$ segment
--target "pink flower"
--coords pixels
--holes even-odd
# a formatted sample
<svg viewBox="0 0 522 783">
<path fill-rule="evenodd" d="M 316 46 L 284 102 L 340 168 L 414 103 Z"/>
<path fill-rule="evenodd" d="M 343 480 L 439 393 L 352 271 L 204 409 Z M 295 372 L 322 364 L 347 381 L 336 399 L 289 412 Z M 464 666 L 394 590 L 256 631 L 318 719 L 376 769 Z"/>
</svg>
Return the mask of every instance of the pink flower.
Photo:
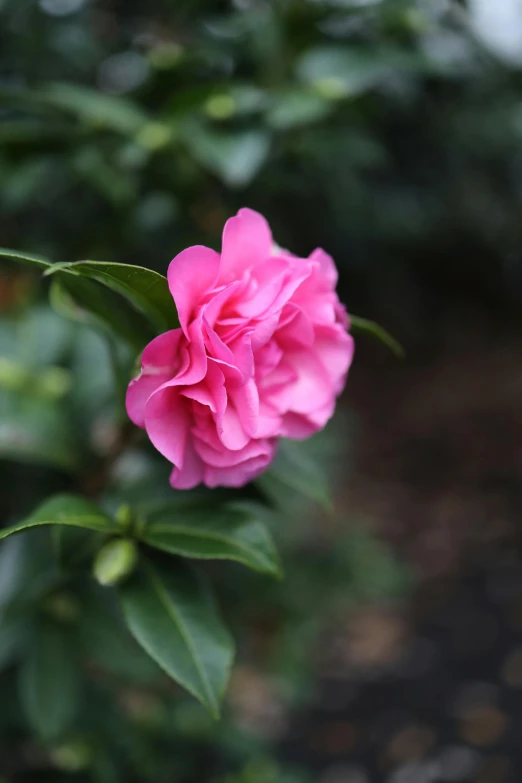
<svg viewBox="0 0 522 783">
<path fill-rule="evenodd" d="M 137 426 L 145 429 L 155 448 L 174 465 L 170 481 L 176 489 L 188 489 L 198 485 L 239 487 L 258 476 L 274 458 L 279 437 L 303 439 L 324 427 L 334 412 L 336 398 L 342 391 L 353 354 L 353 338 L 347 333 L 348 317 L 335 292 L 337 272 L 332 258 L 319 248 L 305 260 L 275 246 L 267 222 L 259 213 L 243 208 L 224 225 L 221 255 L 201 245 L 188 248 L 173 258 L 168 271 L 169 288 L 177 307 L 181 327 L 157 336 L 143 351 L 141 374 L 129 384 L 126 401 L 128 415 Z"/>
</svg>

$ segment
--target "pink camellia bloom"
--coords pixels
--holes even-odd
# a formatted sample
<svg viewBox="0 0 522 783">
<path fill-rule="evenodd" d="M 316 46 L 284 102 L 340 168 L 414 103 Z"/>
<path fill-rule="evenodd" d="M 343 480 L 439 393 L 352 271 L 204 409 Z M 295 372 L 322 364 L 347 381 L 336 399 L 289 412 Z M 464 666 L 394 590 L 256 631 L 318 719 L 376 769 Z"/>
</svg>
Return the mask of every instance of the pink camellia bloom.
<svg viewBox="0 0 522 783">
<path fill-rule="evenodd" d="M 179 253 L 170 263 L 167 280 L 178 311 L 181 327 L 157 336 L 143 351 L 141 374 L 129 384 L 126 401 L 128 415 L 137 426 L 145 429 L 155 448 L 173 464 L 170 482 L 176 489 L 188 489 L 198 485 L 240 487 L 263 472 L 274 458 L 279 437 L 303 439 L 324 427 L 334 412 L 336 398 L 342 391 L 353 354 L 353 341 L 347 330 L 350 321 L 335 292 L 337 272 L 332 258 L 319 248 L 305 260 L 275 246 L 267 221 L 258 213 L 243 208 L 224 225 L 221 254 L 202 246 L 193 246 Z"/>
</svg>

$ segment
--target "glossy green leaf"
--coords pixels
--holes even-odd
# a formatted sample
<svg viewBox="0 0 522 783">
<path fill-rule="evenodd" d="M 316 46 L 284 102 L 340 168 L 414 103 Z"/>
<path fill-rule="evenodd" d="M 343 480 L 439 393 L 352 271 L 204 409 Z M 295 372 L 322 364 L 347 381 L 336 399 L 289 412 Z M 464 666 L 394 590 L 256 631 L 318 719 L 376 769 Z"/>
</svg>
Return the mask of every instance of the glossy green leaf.
<svg viewBox="0 0 522 783">
<path fill-rule="evenodd" d="M 47 500 L 28 517 L 20 522 L 6 528 L 0 529 L 0 539 L 5 538 L 11 535 L 31 528 L 49 525 L 62 525 L 82 528 L 105 533 L 115 532 L 115 526 L 111 519 L 104 514 L 97 506 L 86 499 L 77 495 L 60 494 Z"/>
<path fill-rule="evenodd" d="M 80 636 L 81 652 L 88 664 L 94 664 L 119 679 L 128 679 L 134 682 L 150 684 L 164 678 L 163 672 L 138 644 L 128 631 L 114 595 L 91 581 L 82 606 L 82 615 L 78 630 Z"/>
<path fill-rule="evenodd" d="M 11 664 L 13 660 L 17 658 L 24 645 L 27 641 L 27 624 L 24 617 L 16 617 L 11 614 L 3 615 L 0 611 L 0 670 Z"/>
<path fill-rule="evenodd" d="M 65 632 L 55 626 L 41 626 L 28 651 L 28 656 L 21 666 L 19 683 L 21 703 L 28 721 L 34 731 L 45 741 L 50 741 L 60 737 L 72 724 L 79 706 L 79 674 L 74 657 L 71 641 Z"/>
<path fill-rule="evenodd" d="M 404 350 L 400 343 L 388 332 L 376 322 L 350 314 L 351 328 L 352 331 L 368 334 L 376 338 L 384 344 L 399 358 L 404 358 L 405 354 Z"/>
<path fill-rule="evenodd" d="M 64 271 L 94 280 L 126 298 L 133 306 L 147 317 L 159 333 L 179 326 L 175 305 L 169 290 L 167 279 L 162 275 L 152 270 L 137 266 L 124 264 L 85 260 L 76 262 L 55 264 L 49 271 L 49 275 Z"/>
<path fill-rule="evenodd" d="M 149 517 L 143 535 L 143 541 L 153 547 L 174 554 L 197 559 L 230 559 L 241 563 L 257 571 L 280 576 L 280 567 L 277 555 L 270 533 L 262 522 L 256 517 L 254 507 L 247 509 L 235 508 L 231 505 L 222 507 L 208 506 L 185 507 L 157 513 Z"/>
<path fill-rule="evenodd" d="M 79 119 L 96 127 L 108 128 L 126 135 L 134 135 L 148 120 L 147 114 L 140 109 L 135 103 L 123 97 L 108 94 L 79 84 L 53 83 L 41 87 L 35 95 L 36 100 L 63 110 L 70 113 Z"/>
<path fill-rule="evenodd" d="M 33 532 L 30 543 L 25 536 L 12 536 L 0 542 L 0 616 L 7 618 L 17 618 L 26 619 L 37 610 L 41 599 L 59 583 L 60 575 L 57 569 L 50 539 L 42 528 Z"/>
<path fill-rule="evenodd" d="M 52 263 L 40 256 L 19 251 L 4 248 L 0 248 L 0 257 L 23 263 L 41 269 L 42 271 L 52 266 Z"/>
<path fill-rule="evenodd" d="M 78 276 L 61 275 L 52 281 L 49 300 L 57 313 L 74 321 L 92 326 L 106 333 L 115 334 L 124 340 L 138 352 L 154 337 L 155 333 L 146 319 L 119 296 L 95 282 Z"/>
<path fill-rule="evenodd" d="M 306 51 L 297 64 L 297 73 L 301 80 L 313 85 L 323 97 L 330 98 L 348 97 L 360 94 L 374 87 L 389 75 L 391 67 L 384 57 L 377 57 L 375 51 L 337 46 L 319 46 Z"/>
<path fill-rule="evenodd" d="M 16 356 L 22 364 L 32 367 L 44 367 L 50 365 L 62 365 L 67 361 L 74 334 L 74 327 L 60 316 L 46 303 L 33 306 L 24 313 L 23 317 L 17 320 L 17 345 Z M 52 367 L 53 371 L 57 369 L 63 371 L 63 367 Z"/>
<path fill-rule="evenodd" d="M 317 502 L 327 510 L 331 510 L 330 488 L 327 473 L 322 463 L 314 457 L 312 440 L 305 442 L 299 442 L 283 439 L 279 443 L 277 456 L 267 471 L 257 479 L 257 484 L 271 497 L 278 499 L 281 491 L 292 491 L 297 492 L 303 496 Z"/>
<path fill-rule="evenodd" d="M 270 151 L 270 135 L 264 131 L 251 130 L 232 132 L 219 131 L 214 129 L 210 129 L 198 124 L 190 122 L 185 127 L 183 133 L 183 139 L 190 152 L 198 162 L 209 169 L 228 185 L 232 187 L 242 187 L 252 181 L 267 159 Z"/>
<path fill-rule="evenodd" d="M 38 396 L 38 389 L 34 387 L 25 391 L 0 389 L 0 458 L 50 466 L 68 472 L 75 472 L 78 467 L 78 451 L 73 432 L 70 428 L 66 410 L 59 400 L 48 399 L 43 395 Z"/>
<path fill-rule="evenodd" d="M 267 113 L 267 123 L 276 130 L 284 130 L 308 125 L 323 119 L 332 109 L 332 103 L 309 89 L 293 89 L 282 93 L 276 96 L 274 104 Z"/>
<path fill-rule="evenodd" d="M 214 716 L 218 716 L 220 702 L 229 674 L 234 652 L 234 647 L 231 637 L 219 618 L 210 594 L 194 572 L 179 561 L 159 566 L 146 562 L 142 571 L 134 575 L 120 590 L 123 611 L 129 630 L 137 641 L 166 673 L 185 688 L 204 704 Z"/>
<path fill-rule="evenodd" d="M 144 294 L 138 290 L 132 296 L 132 285 L 126 285 L 124 273 L 121 280 L 113 280 L 119 275 L 112 276 L 86 272 L 84 276 L 94 278 L 94 280 L 85 279 L 79 275 L 77 270 L 70 269 L 75 263 L 53 263 L 39 256 L 19 252 L 15 250 L 0 249 L 0 258 L 6 258 L 36 267 L 42 271 L 60 275 L 53 283 L 50 291 L 51 303 L 55 311 L 66 318 L 96 327 L 118 335 L 132 346 L 136 351 L 140 351 L 163 327 L 168 306 L 174 327 L 178 325 L 176 310 L 172 298 L 169 293 L 169 304 L 165 294 L 168 290 L 167 280 L 156 272 L 138 267 L 128 267 L 123 264 L 104 264 L 100 262 L 102 266 L 117 266 L 129 270 L 140 270 L 144 273 L 137 282 L 150 290 L 152 284 L 152 294 Z M 160 288 L 164 286 L 163 301 L 165 312 L 163 316 L 158 312 L 162 301 Z M 147 309 L 146 318 L 135 309 Z M 100 278 L 103 288 L 94 281 Z M 150 305 L 146 304 L 150 295 Z M 149 321 L 154 323 L 153 329 Z"/>
</svg>

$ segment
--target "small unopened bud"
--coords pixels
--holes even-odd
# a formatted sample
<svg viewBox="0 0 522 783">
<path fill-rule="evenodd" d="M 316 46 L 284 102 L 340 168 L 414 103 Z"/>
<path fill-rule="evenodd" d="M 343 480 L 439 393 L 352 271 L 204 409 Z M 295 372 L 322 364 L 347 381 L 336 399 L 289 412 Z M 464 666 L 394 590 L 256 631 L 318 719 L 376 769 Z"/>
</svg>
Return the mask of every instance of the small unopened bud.
<svg viewBox="0 0 522 783">
<path fill-rule="evenodd" d="M 93 756 L 91 747 L 82 739 L 78 739 L 52 749 L 50 752 L 50 758 L 55 767 L 66 772 L 79 772 L 87 769 L 90 765 Z"/>
<path fill-rule="evenodd" d="M 137 548 L 134 542 L 128 539 L 114 539 L 105 544 L 99 551 L 95 559 L 93 569 L 94 576 L 99 583 L 104 586 L 111 586 L 120 582 L 133 571 L 137 561 Z"/>
<path fill-rule="evenodd" d="M 115 520 L 119 528 L 126 531 L 130 530 L 131 527 L 134 520 L 134 516 L 131 507 L 127 504 L 122 504 L 117 510 L 115 516 Z"/>
</svg>

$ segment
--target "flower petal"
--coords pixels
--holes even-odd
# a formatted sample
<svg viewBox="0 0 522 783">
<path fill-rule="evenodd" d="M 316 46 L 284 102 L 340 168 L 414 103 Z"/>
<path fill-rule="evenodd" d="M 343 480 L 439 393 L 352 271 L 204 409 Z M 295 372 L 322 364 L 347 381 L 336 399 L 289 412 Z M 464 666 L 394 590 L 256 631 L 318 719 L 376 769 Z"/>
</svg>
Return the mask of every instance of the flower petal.
<svg viewBox="0 0 522 783">
<path fill-rule="evenodd" d="M 198 455 L 195 450 L 191 439 L 189 438 L 186 445 L 181 469 L 175 466 L 170 475 L 170 484 L 176 489 L 182 490 L 191 489 L 197 486 L 203 481 L 204 475 L 204 463 Z"/>
<path fill-rule="evenodd" d="M 181 328 L 163 333 L 150 342 L 144 350 L 141 359 L 142 369 L 140 375 L 131 381 L 128 387 L 126 395 L 126 409 L 130 419 L 141 428 L 145 428 L 145 405 L 151 394 L 172 377 L 180 361 L 179 348 L 180 340 L 183 336 Z"/>
<path fill-rule="evenodd" d="M 240 279 L 245 271 L 258 265 L 270 258 L 272 245 L 272 236 L 268 223 L 262 215 L 250 209 L 244 208 L 239 210 L 238 214 L 227 221 L 223 231 L 220 273 L 220 281 L 227 282 Z"/>
<path fill-rule="evenodd" d="M 214 287 L 218 275 L 220 259 L 219 254 L 204 246 L 192 246 L 179 253 L 170 263 L 167 274 L 170 291 L 173 297 L 177 308 L 179 320 L 184 333 L 188 336 L 188 326 L 197 306 L 201 301 L 204 295 Z"/>
<path fill-rule="evenodd" d="M 157 450 L 171 462 L 178 467 L 182 467 L 187 437 L 189 429 L 189 421 L 187 407 L 190 403 L 180 395 L 178 389 L 167 385 L 154 392 L 148 400 L 145 409 L 145 426 L 150 439 Z"/>
</svg>

